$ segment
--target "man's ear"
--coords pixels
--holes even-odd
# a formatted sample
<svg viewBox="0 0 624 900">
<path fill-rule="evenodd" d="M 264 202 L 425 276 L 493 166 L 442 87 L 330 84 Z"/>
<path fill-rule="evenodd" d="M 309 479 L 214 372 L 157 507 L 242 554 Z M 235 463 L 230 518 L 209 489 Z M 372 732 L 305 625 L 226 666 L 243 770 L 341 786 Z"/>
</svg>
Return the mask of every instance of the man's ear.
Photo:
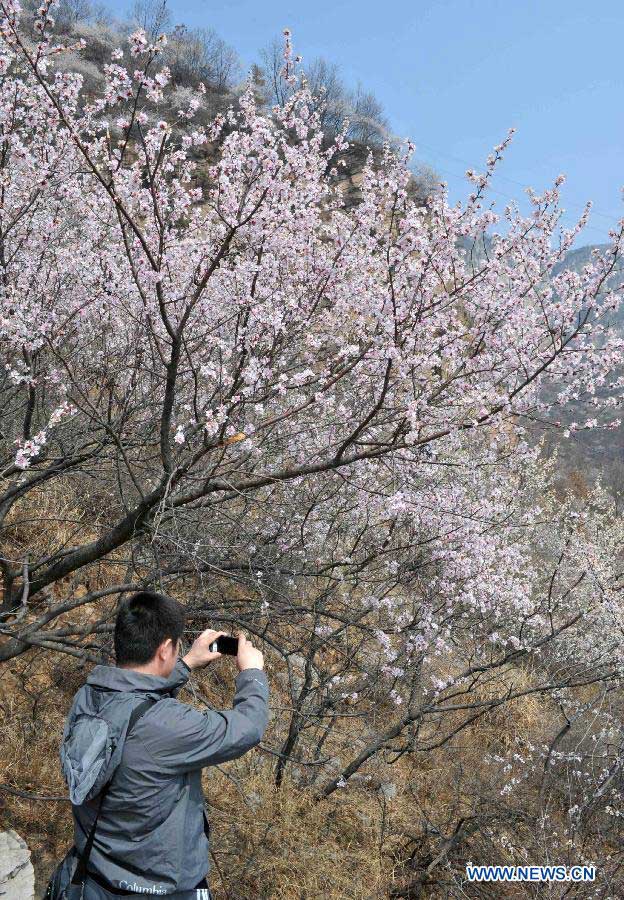
<svg viewBox="0 0 624 900">
<path fill-rule="evenodd" d="M 162 661 L 166 661 L 171 654 L 171 647 L 173 646 L 173 642 L 171 638 L 167 638 L 158 648 L 158 654 Z"/>
</svg>

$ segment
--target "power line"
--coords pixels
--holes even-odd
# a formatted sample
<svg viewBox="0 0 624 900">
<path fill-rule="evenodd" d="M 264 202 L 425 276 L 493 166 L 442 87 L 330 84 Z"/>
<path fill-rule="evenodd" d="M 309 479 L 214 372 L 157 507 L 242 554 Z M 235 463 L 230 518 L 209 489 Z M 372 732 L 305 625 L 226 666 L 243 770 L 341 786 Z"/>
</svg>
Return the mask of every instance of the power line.
<svg viewBox="0 0 624 900">
<path fill-rule="evenodd" d="M 434 154 L 455 161 L 470 168 L 474 166 L 466 160 L 439 150 L 422 142 L 416 141 L 416 148 L 422 147 Z M 604 219 L 614 226 L 624 213 L 617 215 L 603 212 L 592 207 L 590 215 Z M 529 186 L 507 176 L 497 173 L 495 177 L 521 188 L 526 191 Z M 451 175 L 453 177 L 465 181 L 465 175 L 459 175 L 455 172 L 440 167 L 435 163 L 430 162 L 423 160 L 445 174 Z M 576 209 L 582 212 L 584 209 L 584 205 L 574 201 L 570 204 L 566 204 L 565 210 Z M 515 200 L 516 198 L 502 191 L 488 187 L 488 190 L 501 196 L 509 200 Z M 588 225 L 587 230 L 599 231 L 599 229 Z"/>
<path fill-rule="evenodd" d="M 608 237 L 603 230 L 589 224 L 583 227 L 583 232 L 591 231 L 602 236 L 602 243 L 605 243 Z M 517 200 L 517 198 L 489 186 L 488 185 L 487 191 L 498 195 L 509 201 Z M 461 176 L 455 173 L 440 167 L 436 165 L 436 170 L 445 175 L 447 175 L 462 181 L 466 181 L 465 176 Z M 568 211 L 568 207 L 564 207 L 564 212 Z"/>
</svg>

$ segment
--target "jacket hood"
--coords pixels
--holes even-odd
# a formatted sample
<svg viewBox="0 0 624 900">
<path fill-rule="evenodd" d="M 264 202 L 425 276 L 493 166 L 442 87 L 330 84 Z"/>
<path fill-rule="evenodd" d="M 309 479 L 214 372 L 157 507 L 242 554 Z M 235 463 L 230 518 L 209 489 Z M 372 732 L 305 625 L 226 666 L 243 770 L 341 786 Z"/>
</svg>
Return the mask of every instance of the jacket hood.
<svg viewBox="0 0 624 900">
<path fill-rule="evenodd" d="M 131 712 L 148 697 L 156 701 L 166 696 L 175 697 L 181 687 L 188 679 L 191 670 L 179 659 L 172 673 L 167 678 L 106 665 L 95 665 L 86 682 L 76 694 L 65 725 L 60 752 L 61 766 L 69 791 L 71 802 L 78 805 L 96 796 L 111 777 L 120 761 Z"/>
<path fill-rule="evenodd" d="M 145 695 L 152 694 L 161 695 L 173 693 L 174 697 L 180 688 L 188 679 L 190 670 L 182 660 L 178 659 L 172 673 L 167 677 L 137 672 L 131 669 L 126 669 L 111 665 L 96 665 L 89 675 L 86 681 L 87 685 L 109 691 L 128 692 L 138 692 Z"/>
</svg>

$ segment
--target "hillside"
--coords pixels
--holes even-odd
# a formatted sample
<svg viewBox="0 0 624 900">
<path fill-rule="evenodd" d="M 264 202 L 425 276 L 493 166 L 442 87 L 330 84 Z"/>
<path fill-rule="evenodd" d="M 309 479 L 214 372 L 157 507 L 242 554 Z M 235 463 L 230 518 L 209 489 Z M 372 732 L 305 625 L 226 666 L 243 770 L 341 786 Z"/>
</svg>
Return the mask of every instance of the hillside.
<svg viewBox="0 0 624 900">
<path fill-rule="evenodd" d="M 83 41 L 83 49 L 62 53 L 53 64 L 58 70 L 74 72 L 82 76 L 85 96 L 93 98 L 101 95 L 104 82 L 103 66 L 110 64 L 112 51 L 124 46 L 132 30 L 141 27 L 153 36 L 165 31 L 167 42 L 157 67 L 169 69 L 172 89 L 167 95 L 167 107 L 158 106 L 158 118 L 164 113 L 170 123 L 175 123 L 179 108 L 190 91 L 202 83 L 206 88 L 205 103 L 194 121 L 203 126 L 234 104 L 251 78 L 257 103 L 268 112 L 275 104 L 282 105 L 288 94 L 279 73 L 282 64 L 283 40 L 276 38 L 266 47 L 258 47 L 258 59 L 246 73 L 235 49 L 224 42 L 212 27 L 190 28 L 183 24 L 174 24 L 167 10 L 166 0 L 140 0 L 125 20 L 116 19 L 105 7 L 86 0 L 62 0 L 56 15 L 55 29 L 58 38 L 73 46 Z M 370 150 L 377 159 L 384 142 L 396 143 L 381 105 L 372 93 L 361 87 L 352 90 L 341 77 L 338 66 L 321 56 L 304 63 L 310 89 L 319 102 L 322 127 L 329 143 L 348 121 L 347 138 L 351 145 L 340 157 L 344 163 L 341 173 L 349 203 L 357 202 L 358 191 L 351 179 L 360 169 Z M 412 197 L 423 199 L 432 188 L 435 176 L 428 168 L 415 171 L 411 187 Z M 23 32 L 32 39 L 32 22 L 39 4 L 31 0 L 26 0 L 24 7 Z M 127 49 L 118 61 L 132 69 Z M 145 107 L 149 119 L 150 107 L 148 102 Z M 229 132 L 226 124 L 221 138 Z M 112 120 L 111 128 L 114 133 L 116 126 Z"/>
<path fill-rule="evenodd" d="M 563 436 L 563 428 L 557 429 L 541 427 L 537 422 L 532 430 L 535 438 L 545 437 L 544 454 L 546 458 L 556 449 L 562 477 L 568 476 L 574 473 L 589 485 L 594 484 L 599 477 L 602 484 L 616 496 L 621 498 L 624 487 L 624 421 L 617 428 L 607 430 L 598 428 L 571 432 L 568 438 Z M 590 396 L 573 401 L 564 409 L 550 415 L 549 419 L 558 419 L 565 426 L 573 422 L 581 423 L 595 416 Z M 604 251 L 607 245 L 588 245 L 570 251 L 563 262 L 553 270 L 555 275 L 562 270 L 571 270 L 579 273 L 591 260 L 593 251 Z M 624 280 L 624 262 L 620 258 L 602 291 L 602 296 L 623 286 Z M 608 424 L 618 418 L 624 419 L 624 410 L 621 403 L 615 408 L 600 415 L 600 423 Z M 616 333 L 624 335 L 624 304 L 610 319 L 611 326 Z M 605 386 L 596 389 L 596 397 L 621 396 L 621 389 Z M 614 378 L 624 375 L 624 365 L 615 369 Z M 544 390 L 541 397 L 546 401 L 551 399 L 552 391 Z"/>
<path fill-rule="evenodd" d="M 573 431 L 566 437 L 563 432 L 572 422 L 581 423 L 595 416 L 590 395 L 569 402 L 565 409 L 552 409 L 544 421 L 524 421 L 529 441 L 544 440 L 543 458 L 548 459 L 556 451 L 561 483 L 567 482 L 572 475 L 574 482 L 589 486 L 595 484 L 597 479 L 616 496 L 621 496 L 624 489 L 624 422 L 614 429 L 605 430 L 598 428 Z M 553 270 L 554 276 L 565 270 L 581 273 L 584 266 L 590 263 L 594 252 L 604 252 L 608 244 L 591 244 L 572 249 Z M 491 239 L 486 235 L 481 245 L 466 244 L 464 249 L 470 256 L 472 264 L 476 269 L 484 262 L 491 245 Z M 624 286 L 624 261 L 620 259 L 601 290 L 601 297 Z M 609 319 L 615 333 L 624 335 L 624 304 Z M 600 423 L 608 423 L 618 418 L 624 419 L 624 409 L 619 405 L 612 410 L 601 414 Z M 621 396 L 621 389 L 611 389 L 606 385 L 596 390 L 596 397 Z M 543 402 L 552 402 L 557 391 L 554 385 L 549 388 L 544 386 L 539 396 Z M 614 378 L 624 375 L 624 365 L 614 371 Z M 561 421 L 561 427 L 555 428 L 548 422 Z"/>
</svg>

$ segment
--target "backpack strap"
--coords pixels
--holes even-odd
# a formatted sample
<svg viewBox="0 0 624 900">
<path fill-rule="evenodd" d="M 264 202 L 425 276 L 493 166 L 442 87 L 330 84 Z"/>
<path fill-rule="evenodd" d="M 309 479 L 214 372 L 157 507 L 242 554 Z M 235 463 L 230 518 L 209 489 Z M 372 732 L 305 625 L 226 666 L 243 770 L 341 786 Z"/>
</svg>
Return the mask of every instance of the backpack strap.
<svg viewBox="0 0 624 900">
<path fill-rule="evenodd" d="M 96 828 L 102 805 L 112 782 L 112 777 L 106 783 L 100 793 L 100 798 L 97 813 L 73 876 L 71 880 L 71 884 L 82 884 L 86 875 L 88 862 L 93 845 Z M 126 739 L 137 722 L 142 716 L 157 700 L 148 698 L 134 708 L 131 714 L 126 734 Z"/>
</svg>

